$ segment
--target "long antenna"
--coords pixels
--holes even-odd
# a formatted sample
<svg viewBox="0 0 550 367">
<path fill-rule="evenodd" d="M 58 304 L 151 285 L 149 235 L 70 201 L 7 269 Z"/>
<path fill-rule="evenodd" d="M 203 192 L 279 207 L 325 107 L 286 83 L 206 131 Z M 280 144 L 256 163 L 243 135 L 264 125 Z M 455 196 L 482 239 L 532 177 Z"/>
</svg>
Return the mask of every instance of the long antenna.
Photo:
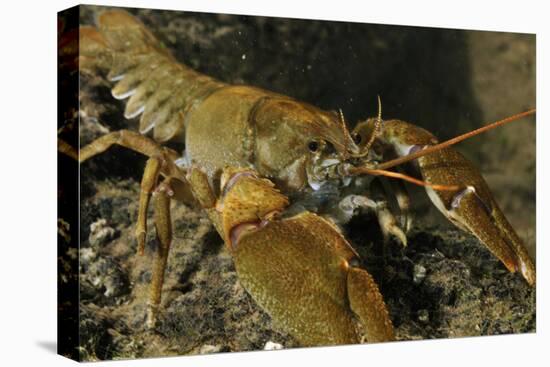
<svg viewBox="0 0 550 367">
<path fill-rule="evenodd" d="M 423 156 L 445 148 L 497 127 L 536 113 L 536 109 L 532 109 L 492 123 L 480 128 L 435 145 L 427 147 L 426 148 L 411 154 L 379 164 L 376 168 L 380 170 L 384 170 L 413 160 Z"/>
<path fill-rule="evenodd" d="M 378 169 L 373 169 L 363 166 L 358 167 L 352 167 L 348 169 L 346 173 L 349 175 L 355 175 L 366 174 L 374 176 L 381 176 L 394 178 L 403 180 L 419 186 L 429 187 L 435 190 L 442 191 L 457 191 L 462 187 L 458 185 L 450 185 L 434 184 L 421 180 L 415 178 L 401 173 L 390 171 Z"/>
</svg>

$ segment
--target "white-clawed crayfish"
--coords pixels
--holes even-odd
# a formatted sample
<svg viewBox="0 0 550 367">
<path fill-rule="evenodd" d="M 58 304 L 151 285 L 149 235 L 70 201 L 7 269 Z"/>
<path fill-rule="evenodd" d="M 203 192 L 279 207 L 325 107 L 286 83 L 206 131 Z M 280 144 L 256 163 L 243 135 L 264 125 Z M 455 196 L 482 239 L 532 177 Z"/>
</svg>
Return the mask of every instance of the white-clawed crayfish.
<svg viewBox="0 0 550 367">
<path fill-rule="evenodd" d="M 375 212 L 384 236 L 394 235 L 405 247 L 411 223 L 408 195 L 397 182 L 395 193 L 401 213 L 394 215 L 381 194 L 379 178 L 388 176 L 425 186 L 430 199 L 447 218 L 462 229 L 475 235 L 512 272 L 518 271 L 530 285 L 535 285 L 535 268 L 521 241 L 498 207 L 480 173 L 464 157 L 448 146 L 477 132 L 471 133 L 446 143 L 440 143 L 426 130 L 399 120 L 382 120 L 380 102 L 378 116 L 360 123 L 350 132 L 341 113 L 327 112 L 289 97 L 250 86 L 226 84 L 201 74 L 179 63 L 139 21 L 122 10 L 104 11 L 98 18 L 97 27 L 80 27 L 80 67 L 85 73 L 103 69 L 114 84 L 112 96 L 126 100 L 125 118 L 139 118 L 139 132 L 124 130 L 106 134 L 79 150 L 79 160 L 83 162 L 117 144 L 139 152 L 148 157 L 142 181 L 136 232 L 139 252 L 143 252 L 146 236 L 148 205 L 153 200 L 155 225 L 159 244 L 155 257 L 147 316 L 148 327 L 155 326 L 172 233 L 170 211 L 171 199 L 202 207 L 207 213 L 233 257 L 240 282 L 258 304 L 286 331 L 304 345 L 321 345 L 394 340 L 394 331 L 383 298 L 370 274 L 359 266 L 358 255 L 340 231 L 339 225 L 346 223 L 361 209 Z M 184 154 L 160 145 L 174 139 L 185 140 Z M 534 113 L 534 110 L 500 121 L 497 125 Z M 401 171 L 404 164 L 417 179 Z"/>
</svg>

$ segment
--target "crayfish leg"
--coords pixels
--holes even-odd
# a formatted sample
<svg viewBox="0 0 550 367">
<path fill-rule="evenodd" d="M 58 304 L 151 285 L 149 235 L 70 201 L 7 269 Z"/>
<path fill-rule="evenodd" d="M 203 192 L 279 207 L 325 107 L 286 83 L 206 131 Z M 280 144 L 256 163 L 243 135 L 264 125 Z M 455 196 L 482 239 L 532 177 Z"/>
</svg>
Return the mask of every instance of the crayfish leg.
<svg viewBox="0 0 550 367">
<path fill-rule="evenodd" d="M 400 226 L 406 234 L 408 233 L 412 227 L 413 221 L 413 215 L 410 210 L 411 206 L 411 199 L 403 181 L 399 180 L 388 180 L 393 192 L 398 206 L 400 211 L 399 218 Z"/>
<path fill-rule="evenodd" d="M 142 154 L 149 157 L 159 156 L 157 157 L 164 156 L 165 150 L 159 144 L 145 136 L 130 130 L 120 130 L 106 134 L 93 141 L 84 147 L 80 149 L 79 156 L 79 161 L 83 162 L 93 157 L 106 151 L 114 145 L 122 146 Z"/>
<path fill-rule="evenodd" d="M 166 192 L 159 192 L 154 194 L 153 198 L 154 204 L 154 216 L 156 232 L 158 243 L 156 251 L 153 260 L 152 280 L 151 280 L 149 300 L 147 307 L 147 315 L 146 324 L 147 328 L 151 328 L 155 327 L 159 307 L 160 305 L 165 271 L 170 247 L 172 240 L 172 230 L 170 210 L 170 198 Z"/>
<path fill-rule="evenodd" d="M 403 247 L 407 247 L 407 238 L 404 230 L 402 229 L 390 207 L 389 198 L 390 200 L 390 193 L 385 188 L 381 180 L 375 178 L 370 185 L 370 190 L 376 205 L 374 208 L 379 224 L 381 230 L 384 238 L 384 242 L 387 243 L 391 235 L 395 237 L 400 242 Z"/>
<path fill-rule="evenodd" d="M 357 210 L 361 209 L 373 213 L 377 218 L 385 243 L 389 241 L 390 237 L 394 236 L 397 241 L 400 242 L 403 247 L 407 247 L 407 238 L 405 233 L 398 224 L 399 223 L 390 209 L 386 198 L 377 198 L 374 200 L 364 195 L 351 194 L 343 198 L 336 207 L 332 209 L 328 216 L 331 220 L 340 225 L 348 223 L 351 219 Z"/>
<path fill-rule="evenodd" d="M 143 255 L 144 251 L 147 227 L 147 211 L 149 204 L 152 191 L 156 185 L 159 177 L 161 161 L 157 158 L 153 157 L 148 159 L 142 178 L 140 192 L 138 215 L 135 233 L 138 245 L 138 254 Z"/>
<path fill-rule="evenodd" d="M 149 138 L 129 130 L 119 130 L 105 135 L 95 140 L 80 150 L 79 162 L 83 162 L 107 150 L 114 145 L 119 145 L 148 156 L 148 158 L 141 183 L 138 215 L 135 233 L 138 245 L 138 253 L 143 254 L 145 246 L 147 231 L 147 213 L 151 198 L 153 199 L 154 213 L 154 221 L 158 243 L 152 262 L 153 267 L 147 308 L 146 327 L 151 329 L 155 326 L 160 305 L 165 272 L 172 238 L 172 230 L 170 208 L 170 200 L 176 200 L 181 201 L 189 205 L 197 205 L 197 199 L 193 197 L 190 185 L 185 176 L 185 170 L 174 163 L 178 155 L 172 150 L 163 147 Z"/>
</svg>

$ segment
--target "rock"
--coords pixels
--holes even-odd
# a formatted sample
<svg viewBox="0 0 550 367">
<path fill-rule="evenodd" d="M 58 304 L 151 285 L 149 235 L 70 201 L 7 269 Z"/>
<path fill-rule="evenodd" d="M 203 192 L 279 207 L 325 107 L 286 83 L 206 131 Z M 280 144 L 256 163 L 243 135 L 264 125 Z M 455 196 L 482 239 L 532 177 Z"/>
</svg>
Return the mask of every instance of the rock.
<svg viewBox="0 0 550 367">
<path fill-rule="evenodd" d="M 424 309 L 422 309 L 418 311 L 418 320 L 424 323 L 428 323 L 429 321 L 429 314 L 428 310 Z"/>
<path fill-rule="evenodd" d="M 128 336 L 128 331 L 125 326 L 120 324 L 114 317 L 100 308 L 94 305 L 82 305 L 79 310 L 81 321 L 79 329 L 81 341 L 78 351 L 82 361 L 96 361 L 110 359 L 124 359 L 135 358 L 142 353 L 142 346 L 140 341 Z"/>
<path fill-rule="evenodd" d="M 97 258 L 97 252 L 92 249 L 92 248 L 87 247 L 85 248 L 81 248 L 80 253 L 80 258 L 81 266 L 84 265 L 88 265 L 94 260 Z"/>
<path fill-rule="evenodd" d="M 426 269 L 424 266 L 417 264 L 415 264 L 413 270 L 413 280 L 414 284 L 418 285 L 419 284 L 423 281 L 426 276 Z"/>
<path fill-rule="evenodd" d="M 97 289 L 102 291 L 105 298 L 115 298 L 127 294 L 129 291 L 129 283 L 126 275 L 115 260 L 110 257 L 101 257 L 96 260 L 91 262 L 87 268 L 87 270 L 82 276 L 83 280 L 87 281 Z M 88 256 L 89 252 L 84 253 Z"/>
<path fill-rule="evenodd" d="M 115 347 L 113 344 L 109 334 L 108 329 L 112 322 L 101 310 L 101 309 L 95 306 L 83 306 L 79 309 L 81 321 L 79 327 L 80 336 L 82 341 L 79 349 L 80 359 L 87 361 L 94 361 L 112 358 L 112 352 Z M 105 344 L 109 344 L 109 348 L 104 347 Z"/>
<path fill-rule="evenodd" d="M 281 344 L 270 341 L 266 342 L 266 343 L 264 347 L 264 350 L 279 350 L 283 349 L 283 345 Z"/>
<path fill-rule="evenodd" d="M 114 229 L 108 226 L 107 225 L 107 221 L 104 219 L 100 219 L 90 225 L 90 231 L 89 242 L 91 246 L 96 248 L 101 246 L 109 242 L 114 238 L 116 233 Z"/>
<path fill-rule="evenodd" d="M 222 349 L 222 347 L 218 345 L 211 345 L 208 344 L 201 346 L 199 350 L 199 354 L 206 354 L 219 353 Z"/>
</svg>

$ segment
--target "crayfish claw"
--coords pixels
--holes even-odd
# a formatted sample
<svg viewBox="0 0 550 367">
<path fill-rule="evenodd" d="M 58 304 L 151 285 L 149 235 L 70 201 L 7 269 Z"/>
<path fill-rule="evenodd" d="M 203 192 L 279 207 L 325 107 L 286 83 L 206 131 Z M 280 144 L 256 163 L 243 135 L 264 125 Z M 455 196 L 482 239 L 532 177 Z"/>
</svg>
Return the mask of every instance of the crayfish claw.
<svg viewBox="0 0 550 367">
<path fill-rule="evenodd" d="M 430 188 L 426 188 L 429 197 L 439 210 L 453 223 L 460 228 L 475 235 L 506 267 L 511 272 L 519 271 L 530 285 L 535 285 L 535 267 L 526 250 L 523 243 L 505 217 L 492 195 L 488 186 L 479 172 L 465 157 L 450 148 L 427 155 L 419 160 L 422 174 L 427 181 L 448 184 L 460 184 L 464 189 L 454 192 L 437 192 Z"/>
<path fill-rule="evenodd" d="M 457 190 L 446 190 L 425 186 L 426 192 L 437 209 L 459 228 L 476 236 L 506 267 L 511 272 L 519 271 L 530 285 L 535 285 L 535 267 L 522 242 L 498 206 L 488 186 L 478 169 L 461 154 L 449 146 L 419 157 L 410 162 L 408 167 L 420 173 L 422 179 L 427 184 L 445 187 L 457 187 Z M 402 157 L 412 154 L 421 149 L 438 143 L 437 139 L 428 131 L 400 120 L 385 121 L 383 134 L 380 138 L 380 142 L 391 147 L 395 155 Z"/>
<path fill-rule="evenodd" d="M 364 325 L 367 341 L 373 343 L 378 342 L 391 341 L 395 339 L 393 327 L 389 314 L 377 285 L 371 275 L 366 271 L 362 269 L 352 267 L 348 272 L 347 286 L 351 309 L 358 315 Z"/>
<path fill-rule="evenodd" d="M 231 174 L 222 190 L 222 204 L 217 212 L 223 227 L 222 233 L 234 260 L 240 282 L 253 298 L 273 319 L 275 324 L 292 334 L 304 346 L 359 343 L 362 339 L 363 329 L 369 342 L 393 340 L 393 328 L 384 302 L 376 284 L 367 272 L 352 265 L 357 263 L 357 254 L 333 222 L 308 211 L 292 216 L 265 216 L 275 210 L 284 211 L 288 204 L 287 198 L 276 190 L 271 183 L 252 174 Z M 236 227 L 241 231 L 238 236 L 231 231 Z M 359 328 L 357 318 L 364 328 Z"/>
</svg>

